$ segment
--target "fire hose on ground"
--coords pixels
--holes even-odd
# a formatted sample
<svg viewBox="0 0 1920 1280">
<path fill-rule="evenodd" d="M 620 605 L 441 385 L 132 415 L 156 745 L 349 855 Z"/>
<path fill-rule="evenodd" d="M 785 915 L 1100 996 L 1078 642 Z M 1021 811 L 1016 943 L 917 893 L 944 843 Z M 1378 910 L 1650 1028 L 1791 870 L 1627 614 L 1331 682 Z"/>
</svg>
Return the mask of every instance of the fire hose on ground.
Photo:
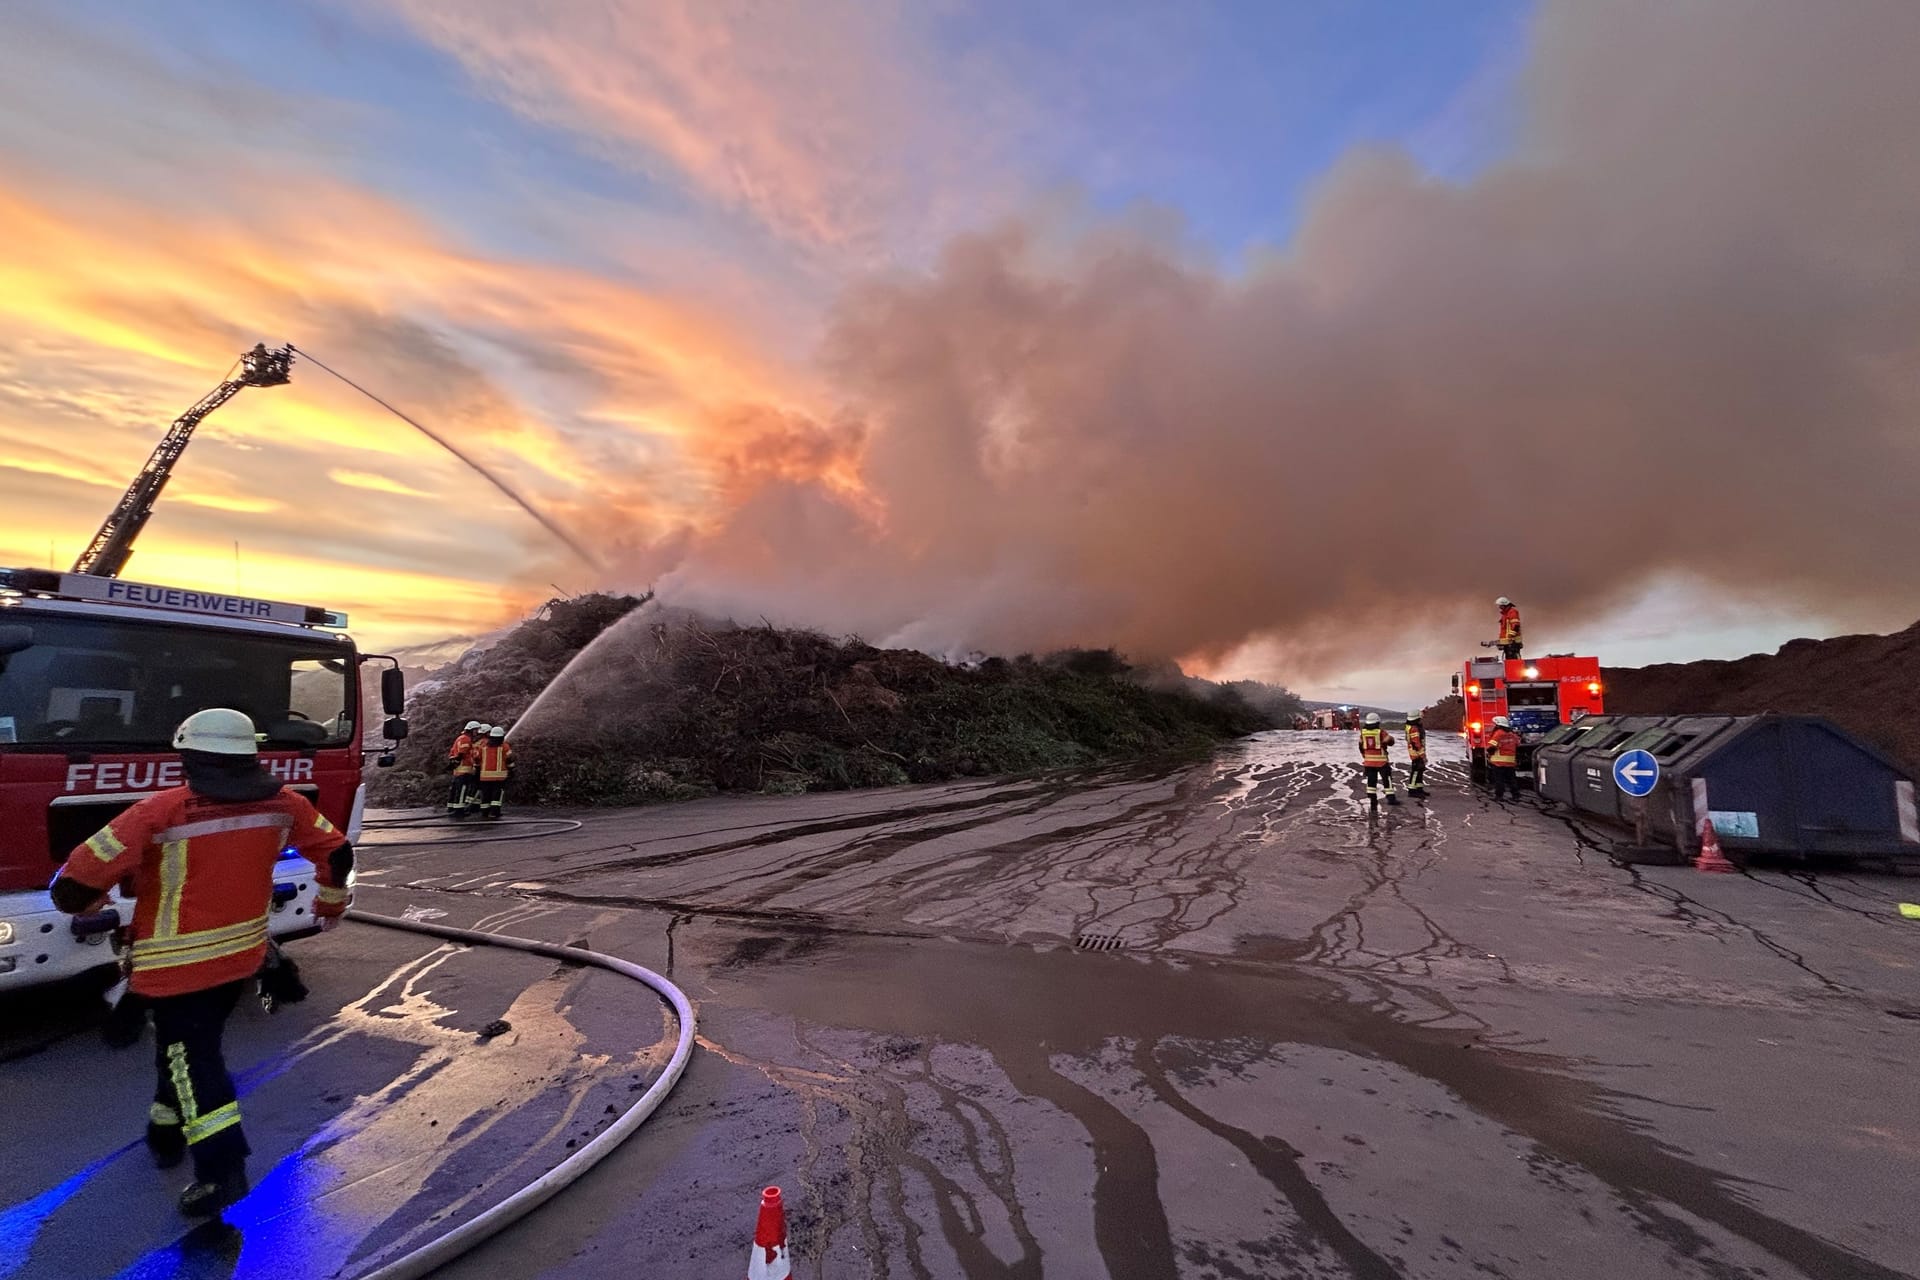
<svg viewBox="0 0 1920 1280">
<path fill-rule="evenodd" d="M 450 941 L 507 948 L 610 970 L 649 986 L 672 1006 L 678 1023 L 678 1042 L 665 1068 L 643 1095 L 608 1127 L 537 1180 L 437 1239 L 361 1276 L 358 1280 L 417 1280 L 462 1255 L 535 1210 L 607 1157 L 657 1109 L 683 1073 L 694 1046 L 695 1016 L 686 994 L 666 978 L 644 967 L 598 952 L 545 942 L 354 911 L 347 918 L 360 923 L 427 935 Z"/>
</svg>

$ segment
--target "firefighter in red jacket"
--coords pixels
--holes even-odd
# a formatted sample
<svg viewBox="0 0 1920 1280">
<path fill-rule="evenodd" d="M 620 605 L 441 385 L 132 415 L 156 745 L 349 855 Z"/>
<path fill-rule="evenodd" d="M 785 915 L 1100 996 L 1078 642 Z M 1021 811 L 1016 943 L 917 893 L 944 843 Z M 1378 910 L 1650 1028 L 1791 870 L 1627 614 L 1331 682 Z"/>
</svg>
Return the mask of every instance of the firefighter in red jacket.
<svg viewBox="0 0 1920 1280">
<path fill-rule="evenodd" d="M 504 790 L 513 770 L 513 748 L 506 740 L 505 726 L 493 726 L 477 751 L 477 795 L 482 815 L 487 819 L 498 819 L 502 816 Z"/>
<path fill-rule="evenodd" d="M 1370 805 L 1377 806 L 1383 795 L 1389 805 L 1400 804 L 1396 793 L 1387 749 L 1394 741 L 1393 737 L 1382 728 L 1379 714 L 1370 712 L 1365 716 L 1364 727 L 1360 730 L 1359 743 Z"/>
<path fill-rule="evenodd" d="M 1416 710 L 1407 713 L 1405 727 L 1407 748 L 1409 757 L 1408 794 L 1421 799 L 1426 798 L 1425 773 L 1427 762 L 1427 753 L 1422 711 Z"/>
<path fill-rule="evenodd" d="M 246 1194 L 245 1142 L 236 1093 L 222 1057 L 223 1027 L 244 989 L 260 969 L 266 950 L 276 864 L 289 845 L 316 865 L 315 917 L 323 930 L 335 925 L 349 903 L 353 850 L 342 834 L 306 800 L 259 767 L 254 723 L 238 710 L 208 709 L 187 717 L 173 736 L 188 782 L 140 800 L 72 852 L 50 889 L 55 907 L 76 915 L 96 908 L 107 890 L 129 876 L 134 882 L 130 991 L 151 1009 L 156 1033 L 158 1081 L 145 1138 L 158 1166 L 170 1169 L 191 1153 L 195 1178 L 179 1199 L 187 1216 L 213 1216 Z"/>
<path fill-rule="evenodd" d="M 1497 716 L 1493 722 L 1493 729 L 1488 739 L 1487 761 L 1495 800 L 1501 800 L 1506 793 L 1510 793 L 1514 799 L 1518 800 L 1517 768 L 1520 740 L 1507 716 Z"/>
<path fill-rule="evenodd" d="M 447 805 L 449 817 L 461 818 L 469 807 L 475 780 L 476 756 L 478 745 L 485 735 L 486 726 L 476 720 L 470 720 L 449 749 L 448 758 L 452 776 Z"/>
<path fill-rule="evenodd" d="M 1497 640 L 1483 643 L 1487 647 L 1498 648 L 1508 660 L 1520 659 L 1522 651 L 1522 626 L 1519 611 L 1509 598 L 1502 596 L 1496 600 L 1496 606 L 1499 611 L 1499 636 Z"/>
</svg>

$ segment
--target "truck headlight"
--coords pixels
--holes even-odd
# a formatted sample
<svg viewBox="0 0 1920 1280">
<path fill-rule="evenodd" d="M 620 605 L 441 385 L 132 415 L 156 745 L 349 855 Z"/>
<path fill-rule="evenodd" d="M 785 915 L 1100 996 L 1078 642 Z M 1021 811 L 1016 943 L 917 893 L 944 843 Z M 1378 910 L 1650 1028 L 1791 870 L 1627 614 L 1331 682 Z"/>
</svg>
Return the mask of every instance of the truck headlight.
<svg viewBox="0 0 1920 1280">
<path fill-rule="evenodd" d="M 7 921 L 0 921 L 0 945 L 10 944 L 14 939 L 15 932 L 13 924 Z"/>
</svg>

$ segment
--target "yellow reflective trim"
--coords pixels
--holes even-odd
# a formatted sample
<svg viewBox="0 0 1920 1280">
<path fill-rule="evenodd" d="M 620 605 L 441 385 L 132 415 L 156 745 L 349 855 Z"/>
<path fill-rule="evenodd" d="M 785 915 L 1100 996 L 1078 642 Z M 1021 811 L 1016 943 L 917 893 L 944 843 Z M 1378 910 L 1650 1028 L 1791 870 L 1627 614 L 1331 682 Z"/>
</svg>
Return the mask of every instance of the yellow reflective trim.
<svg viewBox="0 0 1920 1280">
<path fill-rule="evenodd" d="M 157 952 L 137 944 L 134 949 L 133 969 L 137 972 L 185 966 L 245 952 L 266 942 L 268 934 L 264 923 L 250 934 L 222 941 L 184 949 L 171 949 Z"/>
<path fill-rule="evenodd" d="M 337 888 L 326 886 L 318 886 L 316 893 L 316 900 L 321 903 L 330 904 L 348 904 L 351 899 L 351 890 L 344 888 Z"/>
<path fill-rule="evenodd" d="M 157 1126 L 166 1127 L 175 1127 L 180 1126 L 182 1122 L 179 1113 L 173 1108 L 159 1102 L 155 1102 L 150 1105 L 149 1112 L 149 1122 Z"/>
<path fill-rule="evenodd" d="M 268 917 L 261 916 L 230 925 L 162 939 L 156 938 L 142 939 L 136 945 L 137 949 L 157 954 L 175 951 L 197 949 L 233 939 L 255 935 L 267 927 Z"/>
<path fill-rule="evenodd" d="M 224 1105 L 204 1116 L 189 1122 L 185 1126 L 186 1141 L 190 1144 L 198 1143 L 241 1122 L 237 1100 Z"/>
<path fill-rule="evenodd" d="M 324 815 L 316 814 L 314 825 L 315 829 L 322 832 L 331 833 L 337 830 Z"/>
<path fill-rule="evenodd" d="M 181 1113 L 186 1123 L 191 1124 L 199 1115 L 192 1088 L 186 1060 L 186 1052 L 184 1043 L 175 1042 L 168 1045 L 166 1051 L 170 1079 L 175 1089 Z"/>
<path fill-rule="evenodd" d="M 100 862 L 110 864 L 125 852 L 126 846 L 109 827 L 102 829 L 84 843 Z"/>
<path fill-rule="evenodd" d="M 163 844 L 159 873 L 160 891 L 152 937 L 159 939 L 169 938 L 178 934 L 181 903 L 187 878 L 188 844 L 187 840 L 174 840 Z"/>
</svg>

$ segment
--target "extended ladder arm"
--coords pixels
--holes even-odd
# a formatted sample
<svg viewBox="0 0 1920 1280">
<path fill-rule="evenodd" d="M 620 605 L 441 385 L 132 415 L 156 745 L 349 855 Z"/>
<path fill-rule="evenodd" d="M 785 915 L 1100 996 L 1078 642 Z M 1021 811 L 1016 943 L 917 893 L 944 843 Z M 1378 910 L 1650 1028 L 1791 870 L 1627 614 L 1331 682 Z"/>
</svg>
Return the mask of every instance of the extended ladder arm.
<svg viewBox="0 0 1920 1280">
<path fill-rule="evenodd" d="M 283 385 L 290 380 L 292 352 L 287 348 L 269 352 L 262 343 L 242 357 L 239 375 L 226 379 L 172 423 L 170 428 L 73 566 L 74 573 L 116 578 L 131 557 L 134 541 L 150 518 L 158 499 L 199 423 L 245 387 Z"/>
</svg>

